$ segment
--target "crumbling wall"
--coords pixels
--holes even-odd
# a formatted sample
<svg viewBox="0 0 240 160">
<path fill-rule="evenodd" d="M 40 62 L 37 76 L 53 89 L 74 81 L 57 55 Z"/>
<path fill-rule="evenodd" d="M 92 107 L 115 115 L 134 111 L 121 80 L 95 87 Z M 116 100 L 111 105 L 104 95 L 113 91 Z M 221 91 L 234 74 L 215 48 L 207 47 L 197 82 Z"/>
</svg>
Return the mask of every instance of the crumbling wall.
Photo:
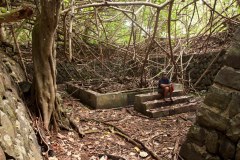
<svg viewBox="0 0 240 160">
<path fill-rule="evenodd" d="M 193 58 L 186 70 L 186 79 L 190 81 L 190 83 L 196 88 L 194 89 L 203 90 L 207 90 L 213 83 L 214 78 L 223 65 L 225 63 L 223 63 L 225 52 L 223 49 L 222 51 L 209 53 L 201 54 L 195 54 Z M 199 81 L 195 86 L 194 84 L 198 81 Z M 188 56 L 187 56 L 188 58 L 190 57 Z M 204 75 L 204 76 L 201 75 L 205 74 Z M 202 77 L 202 78 L 199 77 L 203 76 Z"/>
<path fill-rule="evenodd" d="M 15 82 L 24 81 L 24 74 L 20 67 L 17 63 L 6 56 L 0 51 L 0 159 L 3 160 L 7 159 L 26 160 L 40 160 L 42 159 L 39 146 L 37 142 L 36 136 L 30 124 L 30 122 L 26 107 L 23 102 L 19 96 L 18 92 L 18 88 Z"/>
<path fill-rule="evenodd" d="M 225 64 L 217 74 L 214 80 L 214 84 L 210 88 L 209 92 L 205 98 L 204 102 L 197 113 L 196 123 L 190 128 L 186 141 L 183 144 L 180 151 L 180 155 L 186 160 L 231 160 L 240 160 L 240 44 L 239 46 L 240 38 L 240 28 L 236 33 L 231 46 L 227 53 L 225 60 Z"/>
</svg>

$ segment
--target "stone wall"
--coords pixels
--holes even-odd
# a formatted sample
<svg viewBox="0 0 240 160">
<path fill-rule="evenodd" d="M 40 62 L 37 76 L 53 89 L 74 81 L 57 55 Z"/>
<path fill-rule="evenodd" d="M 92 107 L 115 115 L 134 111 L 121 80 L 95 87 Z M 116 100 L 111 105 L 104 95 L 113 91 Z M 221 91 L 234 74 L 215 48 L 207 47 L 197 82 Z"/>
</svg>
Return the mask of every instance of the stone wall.
<svg viewBox="0 0 240 160">
<path fill-rule="evenodd" d="M 186 79 L 190 81 L 193 86 L 207 69 L 207 71 L 206 73 L 196 86 L 195 89 L 202 90 L 207 90 L 213 83 L 214 78 L 223 65 L 225 63 L 223 63 L 225 52 L 223 49 L 222 51 L 218 52 L 214 52 L 202 54 L 198 54 L 194 55 L 192 60 L 186 70 Z M 185 62 L 186 61 L 190 58 L 191 54 L 190 56 L 186 56 L 183 58 Z"/>
<path fill-rule="evenodd" d="M 30 124 L 29 117 L 24 104 L 19 96 L 18 92 L 18 88 L 15 82 L 19 82 L 24 80 L 24 75 L 20 68 L 21 68 L 17 63 L 4 55 L 4 53 L 0 52 L 0 159 L 3 160 L 7 159 L 26 160 L 40 160 L 42 159 L 39 146 L 37 142 L 35 134 Z"/>
<path fill-rule="evenodd" d="M 196 83 L 203 73 L 207 70 L 206 74 L 200 80 L 196 86 L 193 87 L 198 90 L 208 90 L 208 89 L 213 83 L 214 78 L 218 72 L 224 64 L 224 58 L 226 51 L 224 50 L 220 50 L 222 51 L 216 51 L 214 52 L 194 54 L 184 55 L 182 56 L 182 60 L 183 68 L 186 68 L 185 72 L 184 77 L 187 81 L 185 85 L 189 87 L 189 81 L 192 87 L 195 83 Z M 160 71 L 161 67 L 162 66 L 164 66 L 164 58 L 160 57 L 156 58 L 157 57 L 150 59 L 155 62 L 161 64 L 163 64 L 151 70 L 151 75 L 155 75 Z M 168 70 L 172 68 L 172 64 L 166 69 Z M 179 67 L 178 71 L 182 70 Z M 176 60 L 179 57 L 175 57 Z M 179 64 L 180 60 L 178 60 Z"/>
<path fill-rule="evenodd" d="M 228 51 L 225 60 L 225 65 L 217 74 L 214 80 L 214 83 L 211 87 L 206 97 L 197 114 L 196 122 L 190 129 L 186 140 L 183 144 L 180 151 L 180 156 L 186 160 L 240 160 L 240 44 L 239 46 L 240 38 L 240 28 L 236 33 L 232 45 Z"/>
</svg>

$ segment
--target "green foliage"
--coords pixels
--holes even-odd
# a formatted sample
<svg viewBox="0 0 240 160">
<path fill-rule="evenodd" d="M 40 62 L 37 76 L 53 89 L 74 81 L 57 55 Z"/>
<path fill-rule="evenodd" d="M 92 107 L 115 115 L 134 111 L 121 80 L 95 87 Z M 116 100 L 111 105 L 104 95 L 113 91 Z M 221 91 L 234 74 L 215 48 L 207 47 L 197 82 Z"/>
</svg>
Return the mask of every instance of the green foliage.
<svg viewBox="0 0 240 160">
<path fill-rule="evenodd" d="M 3 7 L 0 7 L 0 12 L 2 13 L 6 13 L 7 12 L 7 8 Z"/>
<path fill-rule="evenodd" d="M 144 32 L 148 32 L 151 36 L 153 33 L 156 16 L 156 10 L 157 9 L 145 6 L 132 6 L 124 9 L 126 10 L 130 10 L 134 12 L 139 11 L 134 18 L 131 13 L 126 13 L 133 19 L 145 30 L 143 31 L 126 16 L 119 11 L 105 7 L 103 8 L 98 8 L 98 13 L 102 22 L 98 19 L 98 26 L 93 25 L 96 20 L 93 7 L 83 9 L 82 12 L 89 16 L 80 16 L 84 19 L 81 20 L 89 23 L 89 17 L 92 24 L 88 25 L 84 25 L 89 28 L 87 33 L 91 36 L 98 37 L 102 41 L 106 40 L 122 44 L 128 44 L 131 35 L 132 25 L 134 25 L 134 31 L 138 42 L 149 36 Z M 213 12 L 207 5 L 204 5 L 203 1 L 181 0 L 175 0 L 174 3 L 171 16 L 171 32 L 173 36 L 180 37 L 189 37 L 194 36 L 208 28 L 210 24 L 210 20 L 212 20 L 213 26 L 220 21 L 222 17 Z M 232 1 L 226 0 L 221 0 L 216 2 L 216 11 L 224 16 L 231 17 L 239 13 L 240 9 L 236 7 L 228 8 Z M 157 36 L 160 38 L 162 37 L 166 38 L 168 34 L 167 27 L 168 13 L 169 15 L 168 6 L 160 12 Z M 214 0 L 204 0 L 213 8 Z M 167 0 L 155 0 L 154 3 L 161 4 Z M 86 29 L 81 26 L 81 30 L 86 33 Z M 95 40 L 91 40 L 90 43 L 99 43 Z M 218 30 L 223 32 L 224 27 Z"/>
</svg>

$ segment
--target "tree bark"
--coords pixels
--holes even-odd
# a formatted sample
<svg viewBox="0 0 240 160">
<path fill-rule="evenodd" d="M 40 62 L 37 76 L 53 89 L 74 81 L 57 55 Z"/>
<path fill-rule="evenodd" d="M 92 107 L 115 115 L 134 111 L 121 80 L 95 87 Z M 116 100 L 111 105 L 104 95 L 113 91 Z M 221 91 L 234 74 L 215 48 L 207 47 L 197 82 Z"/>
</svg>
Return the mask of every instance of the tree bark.
<svg viewBox="0 0 240 160">
<path fill-rule="evenodd" d="M 41 0 L 41 12 L 38 16 L 33 29 L 32 36 L 32 47 L 34 70 L 34 77 L 33 88 L 34 86 L 33 92 L 36 104 L 39 109 L 40 109 L 42 117 L 43 117 L 44 127 L 48 130 L 52 119 L 56 123 L 55 118 L 53 113 L 57 111 L 56 86 L 56 60 L 54 48 L 54 37 L 59 17 L 60 5 L 60 0 Z"/>
</svg>

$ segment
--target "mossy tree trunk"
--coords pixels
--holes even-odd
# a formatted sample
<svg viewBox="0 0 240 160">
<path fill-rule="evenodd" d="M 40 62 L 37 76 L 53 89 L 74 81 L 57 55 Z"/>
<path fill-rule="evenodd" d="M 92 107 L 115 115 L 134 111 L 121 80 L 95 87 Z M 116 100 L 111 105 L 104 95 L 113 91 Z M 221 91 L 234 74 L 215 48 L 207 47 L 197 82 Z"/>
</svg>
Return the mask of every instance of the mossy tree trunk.
<svg viewBox="0 0 240 160">
<path fill-rule="evenodd" d="M 34 69 L 33 94 L 34 99 L 38 108 L 40 109 L 44 124 L 44 127 L 48 130 L 53 121 L 54 126 L 56 123 L 56 117 L 54 116 L 57 111 L 57 107 L 56 90 L 56 58 L 54 46 L 54 39 L 59 17 L 60 5 L 61 0 L 41 0 L 41 12 L 38 16 L 33 29 L 32 36 L 32 49 Z"/>
</svg>

